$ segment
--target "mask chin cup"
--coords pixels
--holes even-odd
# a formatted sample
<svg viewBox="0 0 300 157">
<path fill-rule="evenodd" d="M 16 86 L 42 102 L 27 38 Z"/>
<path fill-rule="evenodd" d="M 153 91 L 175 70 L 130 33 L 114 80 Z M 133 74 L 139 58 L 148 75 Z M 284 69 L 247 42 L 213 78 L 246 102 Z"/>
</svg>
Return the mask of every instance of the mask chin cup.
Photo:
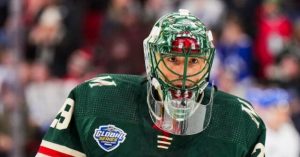
<svg viewBox="0 0 300 157">
<path fill-rule="evenodd" d="M 159 128 L 169 133 L 176 135 L 191 135 L 199 133 L 206 129 L 208 126 L 211 118 L 214 92 L 214 87 L 211 88 L 210 92 L 205 93 L 203 92 L 197 97 L 195 93 L 189 98 L 172 99 L 169 92 L 164 100 L 158 100 L 153 93 L 159 93 L 151 90 L 157 90 L 150 85 L 149 84 L 148 91 L 147 101 L 151 118 L 155 125 Z M 209 94 L 209 99 L 206 104 L 203 104 L 204 100 L 205 94 Z"/>
</svg>

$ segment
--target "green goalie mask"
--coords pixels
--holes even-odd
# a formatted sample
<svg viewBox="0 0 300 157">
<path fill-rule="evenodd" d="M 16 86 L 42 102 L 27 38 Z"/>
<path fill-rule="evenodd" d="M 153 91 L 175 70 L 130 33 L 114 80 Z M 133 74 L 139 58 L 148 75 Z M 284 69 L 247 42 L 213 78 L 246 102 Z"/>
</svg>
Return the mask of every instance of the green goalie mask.
<svg viewBox="0 0 300 157">
<path fill-rule="evenodd" d="M 198 18 L 192 15 L 186 10 L 180 9 L 179 11 L 162 17 L 156 22 L 149 36 L 144 41 L 144 48 L 147 76 L 149 81 L 148 92 L 148 104 L 151 117 L 155 125 L 159 128 L 167 132 L 178 135 L 190 135 L 198 133 L 204 130 L 208 125 L 210 120 L 214 89 L 208 94 L 209 100 L 204 103 L 203 98 L 206 93 L 203 92 L 208 85 L 209 74 L 211 68 L 215 50 L 212 41 L 212 34 Z"/>
</svg>

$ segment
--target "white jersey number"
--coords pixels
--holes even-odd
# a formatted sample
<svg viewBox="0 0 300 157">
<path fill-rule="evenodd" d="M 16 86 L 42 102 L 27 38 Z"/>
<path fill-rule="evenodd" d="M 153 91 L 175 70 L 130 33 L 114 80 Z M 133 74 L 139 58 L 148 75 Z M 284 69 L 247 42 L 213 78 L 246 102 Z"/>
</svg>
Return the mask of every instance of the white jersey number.
<svg viewBox="0 0 300 157">
<path fill-rule="evenodd" d="M 258 143 L 258 145 L 257 143 L 252 153 L 252 154 L 256 154 L 254 153 L 258 152 L 260 153 L 256 156 L 259 157 L 264 157 L 265 155 L 265 148 L 263 144 L 262 143 Z"/>
<path fill-rule="evenodd" d="M 96 77 L 92 79 L 86 81 L 89 81 L 89 86 L 92 88 L 96 86 L 117 86 L 117 83 L 116 85 L 115 81 L 112 80 L 111 76 L 99 76 L 101 77 Z"/>
<path fill-rule="evenodd" d="M 55 128 L 59 130 L 62 130 L 67 128 L 71 120 L 72 115 L 74 108 L 74 100 L 70 98 L 67 98 L 65 102 L 61 109 L 59 111 L 56 117 L 52 123 L 51 123 L 50 127 Z"/>
<path fill-rule="evenodd" d="M 249 103 L 245 101 L 238 98 L 238 101 L 242 103 L 242 110 L 246 112 L 251 118 L 255 123 L 257 126 L 258 129 L 259 127 L 259 123 L 258 119 L 259 117 L 255 111 Z"/>
</svg>

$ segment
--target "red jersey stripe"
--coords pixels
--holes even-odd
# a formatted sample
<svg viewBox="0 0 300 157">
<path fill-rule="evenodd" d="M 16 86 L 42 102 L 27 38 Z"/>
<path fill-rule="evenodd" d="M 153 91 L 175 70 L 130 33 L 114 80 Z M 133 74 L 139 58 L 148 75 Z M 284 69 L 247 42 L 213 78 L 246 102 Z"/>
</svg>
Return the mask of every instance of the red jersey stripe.
<svg viewBox="0 0 300 157">
<path fill-rule="evenodd" d="M 38 152 L 49 156 L 58 157 L 73 157 L 73 156 L 60 152 L 46 147 L 40 146 L 39 150 L 38 151 Z"/>
</svg>

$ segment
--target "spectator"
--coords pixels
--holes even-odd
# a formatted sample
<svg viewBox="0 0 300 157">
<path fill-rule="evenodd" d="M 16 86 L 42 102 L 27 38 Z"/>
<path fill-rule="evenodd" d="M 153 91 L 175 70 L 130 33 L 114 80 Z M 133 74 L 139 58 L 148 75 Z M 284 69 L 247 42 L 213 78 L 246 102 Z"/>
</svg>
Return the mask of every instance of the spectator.
<svg viewBox="0 0 300 157">
<path fill-rule="evenodd" d="M 24 120 L 24 112 L 25 107 L 22 102 L 22 96 L 20 91 L 19 86 L 18 74 L 16 70 L 17 66 L 16 57 L 9 47 L 0 44 L 0 125 L 0 155 L 5 157 L 12 155 L 16 148 L 20 149 L 18 151 L 23 147 L 23 139 L 26 132 L 25 130 L 21 133 L 15 134 L 17 130 L 25 129 L 25 127 L 21 121 Z"/>
<path fill-rule="evenodd" d="M 85 50 L 81 49 L 79 49 L 74 52 L 74 54 L 73 52 L 69 59 L 67 65 L 67 73 L 65 77 L 64 76 L 63 81 L 65 89 L 65 97 L 69 96 L 67 94 L 78 84 L 88 79 L 88 75 L 93 72 L 90 70 L 94 68 L 91 67 L 90 60 L 91 62 L 91 54 Z"/>
<path fill-rule="evenodd" d="M 217 51 L 220 62 L 220 69 L 224 69 L 226 71 L 231 71 L 231 73 L 238 83 L 248 83 L 252 80 L 253 76 L 253 71 L 254 63 L 252 54 L 252 42 L 250 38 L 243 30 L 240 22 L 237 16 L 230 16 L 225 22 L 221 36 L 220 40 L 217 44 Z"/>
<path fill-rule="evenodd" d="M 276 57 L 282 52 L 286 45 L 290 42 L 292 34 L 292 26 L 291 22 L 287 17 L 280 9 L 280 0 L 265 0 L 260 11 L 257 24 L 257 29 L 258 29 L 255 42 L 255 55 L 257 59 L 259 69 L 258 73 L 260 78 L 268 79 L 267 73 L 271 65 L 274 64 Z"/>
<path fill-rule="evenodd" d="M 76 29 L 73 28 L 80 25 L 73 23 L 72 22 L 75 22 L 70 19 L 69 18 L 71 13 L 69 7 L 63 7 L 60 0 L 44 0 L 45 2 L 41 4 L 44 7 L 41 7 L 40 13 L 36 15 L 36 20 L 32 27 L 29 31 L 28 36 L 25 54 L 25 59 L 32 62 L 37 61 L 46 63 L 51 68 L 51 72 L 53 75 L 62 77 L 66 71 L 66 61 L 70 54 L 78 47 L 79 47 L 80 39 L 76 34 L 78 34 L 78 30 Z M 71 21 L 71 25 L 67 22 Z"/>
<path fill-rule="evenodd" d="M 103 72 L 126 73 L 136 74 L 140 74 L 144 73 L 145 69 L 143 63 L 144 57 L 142 52 L 143 50 L 142 44 L 138 44 L 146 37 L 146 32 L 151 30 L 146 26 L 145 26 L 141 19 L 140 14 L 141 9 L 140 4 L 135 1 L 131 0 L 112 0 L 109 6 L 105 16 L 103 26 L 103 30 L 100 30 L 100 40 L 99 45 L 101 49 L 96 56 L 94 61 L 97 65 L 99 69 L 103 69 L 102 73 Z"/>
<path fill-rule="evenodd" d="M 31 125 L 35 127 L 43 133 L 47 130 L 52 119 L 55 115 L 60 106 L 56 104 L 62 104 L 65 97 L 64 92 L 62 89 L 62 82 L 53 78 L 49 72 L 47 65 L 44 63 L 37 62 L 32 65 L 31 76 L 32 82 L 26 87 L 25 92 L 25 99 L 29 109 L 29 117 Z"/>
<path fill-rule="evenodd" d="M 249 100 L 253 103 L 255 109 L 262 118 L 265 123 L 267 128 L 266 141 L 266 146 L 265 148 L 266 156 L 277 157 L 299 157 L 300 153 L 300 139 L 299 135 L 290 119 L 289 103 L 290 99 L 288 94 L 285 90 L 277 88 L 268 88 L 264 90 L 256 88 L 258 89 L 253 89 L 248 92 L 247 96 Z"/>
</svg>

